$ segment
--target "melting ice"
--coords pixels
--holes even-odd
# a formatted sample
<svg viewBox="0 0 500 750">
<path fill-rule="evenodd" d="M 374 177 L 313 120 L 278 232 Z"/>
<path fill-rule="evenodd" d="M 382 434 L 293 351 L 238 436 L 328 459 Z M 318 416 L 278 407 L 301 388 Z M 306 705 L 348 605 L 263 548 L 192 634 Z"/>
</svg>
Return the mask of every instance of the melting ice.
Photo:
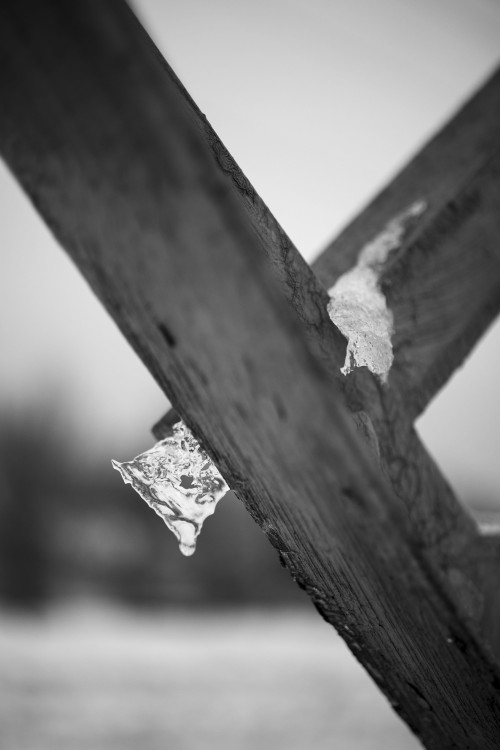
<svg viewBox="0 0 500 750">
<path fill-rule="evenodd" d="M 131 461 L 120 463 L 112 459 L 112 466 L 119 471 L 125 483 L 130 483 L 135 490 L 162 519 L 178 540 L 181 553 L 188 556 L 194 553 L 197 539 L 206 518 L 213 513 L 218 502 L 225 495 L 229 488 L 218 470 L 182 421 L 174 425 L 172 435 L 158 442 L 154 447 L 138 456 Z"/>
<path fill-rule="evenodd" d="M 400 214 L 391 220 L 380 234 L 360 250 L 356 265 L 338 278 L 336 282 L 328 291 L 330 299 L 327 309 L 331 319 L 348 340 L 345 362 L 340 371 L 346 376 L 354 367 L 366 366 L 385 383 L 393 361 L 392 337 L 393 333 L 393 313 L 387 306 L 386 298 L 380 288 L 380 278 L 390 253 L 400 246 L 406 233 L 413 223 L 427 208 L 425 201 L 416 201 Z"/>
</svg>

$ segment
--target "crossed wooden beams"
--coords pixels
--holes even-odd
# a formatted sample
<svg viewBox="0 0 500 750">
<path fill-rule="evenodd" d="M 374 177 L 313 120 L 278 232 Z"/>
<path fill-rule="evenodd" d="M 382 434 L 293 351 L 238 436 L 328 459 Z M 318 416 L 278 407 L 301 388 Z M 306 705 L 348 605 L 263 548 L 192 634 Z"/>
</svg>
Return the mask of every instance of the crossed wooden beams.
<svg viewBox="0 0 500 750">
<path fill-rule="evenodd" d="M 0 147 L 5 158 L 37 208 L 169 398 L 278 551 L 282 560 L 325 618 L 336 627 L 395 708 L 428 748 L 499 748 L 500 742 L 498 547 L 495 538 L 484 539 L 474 521 L 464 511 L 415 434 L 412 422 L 456 367 L 497 312 L 500 299 L 499 197 L 500 75 L 496 76 L 327 250 L 311 269 L 303 260 L 124 3 L 93 0 L 9 0 L 0 6 Z M 384 387 L 364 367 L 345 378 L 338 372 L 345 355 L 345 340 L 326 315 L 327 287 L 355 262 L 359 249 L 402 209 L 423 198 L 430 207 L 385 270 L 382 284 L 395 317 L 395 363 Z"/>
</svg>

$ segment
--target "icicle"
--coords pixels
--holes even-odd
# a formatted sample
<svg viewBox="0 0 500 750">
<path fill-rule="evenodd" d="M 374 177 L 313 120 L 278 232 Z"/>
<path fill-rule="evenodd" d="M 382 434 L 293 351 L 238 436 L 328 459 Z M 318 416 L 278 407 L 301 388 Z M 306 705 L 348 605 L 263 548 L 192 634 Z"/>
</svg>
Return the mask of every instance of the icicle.
<svg viewBox="0 0 500 750">
<path fill-rule="evenodd" d="M 178 539 L 180 550 L 184 555 L 191 555 L 195 552 L 196 541 L 206 518 L 213 513 L 218 502 L 226 493 L 229 488 L 212 461 L 198 443 L 182 421 L 173 426 L 172 435 L 162 440 L 149 450 L 141 454 L 131 461 L 122 463 L 112 460 L 113 467 L 119 471 L 125 483 L 129 483 L 157 514 L 161 516 L 167 526 Z"/>
</svg>

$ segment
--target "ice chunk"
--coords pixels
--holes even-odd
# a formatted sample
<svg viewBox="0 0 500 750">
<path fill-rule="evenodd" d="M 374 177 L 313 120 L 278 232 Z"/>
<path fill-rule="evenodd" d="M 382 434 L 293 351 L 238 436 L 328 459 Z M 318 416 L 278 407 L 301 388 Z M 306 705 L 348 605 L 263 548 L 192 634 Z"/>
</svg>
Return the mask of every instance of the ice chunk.
<svg viewBox="0 0 500 750">
<path fill-rule="evenodd" d="M 172 435 L 158 442 L 154 447 L 138 456 L 131 461 L 120 463 L 112 459 L 112 466 L 119 471 L 125 483 L 129 483 L 157 514 L 161 516 L 167 526 L 178 539 L 181 552 L 185 555 L 191 555 L 195 552 L 196 541 L 206 518 L 213 513 L 218 502 L 226 493 L 229 488 L 218 470 L 182 421 L 173 426 Z"/>
<path fill-rule="evenodd" d="M 387 306 L 385 297 L 379 286 L 379 280 L 386 262 L 390 253 L 401 245 L 405 234 L 416 219 L 427 209 L 425 201 L 417 201 L 389 222 L 381 234 L 361 249 L 356 266 L 349 271 L 343 274 L 329 290 L 330 301 L 327 308 L 331 319 L 348 340 L 345 362 L 340 371 L 346 376 L 354 367 L 366 366 L 385 383 L 393 360 L 392 337 L 393 331 L 393 315 Z"/>
</svg>

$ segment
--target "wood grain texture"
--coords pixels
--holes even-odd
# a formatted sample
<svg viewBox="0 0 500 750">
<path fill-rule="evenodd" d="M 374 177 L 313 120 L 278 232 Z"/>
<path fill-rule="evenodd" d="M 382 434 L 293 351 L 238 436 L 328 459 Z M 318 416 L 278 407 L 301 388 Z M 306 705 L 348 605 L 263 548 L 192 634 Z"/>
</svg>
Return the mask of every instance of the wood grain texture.
<svg viewBox="0 0 500 750">
<path fill-rule="evenodd" d="M 305 588 L 323 616 L 336 627 L 397 710 L 428 748 L 498 748 L 500 741 L 500 671 L 477 627 L 483 606 L 480 580 L 470 567 L 478 535 L 417 440 L 401 404 L 363 371 L 337 385 L 345 342 L 326 316 L 325 292 L 213 137 L 132 14 L 122 2 L 4 2 L 0 9 L 0 90 L 4 106 L 0 126 L 0 145 L 5 158 L 52 229 L 189 426 L 270 539 L 297 582 Z"/>
<path fill-rule="evenodd" d="M 328 369 L 342 391 L 353 414 L 356 427 L 376 455 L 393 488 L 404 503 L 435 569 L 441 572 L 447 585 L 451 585 L 455 599 L 466 617 L 479 624 L 496 653 L 500 655 L 500 630 L 490 613 L 500 609 L 500 596 L 493 595 L 500 575 L 500 551 L 494 557 L 488 549 L 483 562 L 482 541 L 475 525 L 458 504 L 450 488 L 416 436 L 412 426 L 412 403 L 407 397 L 411 373 L 404 356 L 405 351 L 413 352 L 410 326 L 415 322 L 415 315 L 403 316 L 395 309 L 396 320 L 409 320 L 410 324 L 395 333 L 396 376 L 391 378 L 389 393 L 359 370 L 347 380 L 340 375 L 340 366 L 345 357 L 345 340 L 331 323 L 326 313 L 328 298 L 325 290 L 244 174 L 171 69 L 166 69 L 192 111 L 194 123 L 201 131 L 219 166 L 235 187 L 234 197 L 240 204 L 254 231 L 261 240 L 281 290 L 304 325 L 309 343 L 325 361 Z M 479 147 L 487 152 L 498 138 L 495 128 L 491 126 L 491 110 L 498 98 L 499 83 L 495 80 L 471 106 L 473 111 L 457 123 L 459 142 L 452 145 L 458 152 L 470 139 L 465 126 L 472 127 L 474 138 L 478 127 L 488 113 L 490 126 Z M 446 154 L 449 139 L 445 139 L 441 162 L 452 172 L 428 175 L 435 191 L 437 176 L 450 192 L 458 174 L 467 173 L 467 158 L 462 164 L 461 153 Z M 484 297 L 478 296 L 473 304 L 479 309 L 474 330 L 461 340 L 465 353 L 475 331 L 479 335 L 484 317 Z M 385 290 L 394 308 L 405 305 L 404 291 L 399 302 L 392 298 L 401 289 L 386 273 Z M 431 263 L 430 278 L 421 280 L 421 273 L 413 273 L 408 284 L 409 292 L 418 293 L 419 284 L 431 286 L 434 281 Z M 420 328 L 432 343 L 433 308 L 423 318 L 427 325 Z M 462 320 L 457 314 L 456 296 L 451 294 L 456 304 L 448 317 L 455 323 L 454 333 Z M 469 270 L 465 268 L 459 292 L 469 283 Z M 495 276 L 488 275 L 488 270 L 482 278 L 494 283 Z M 441 234 L 434 233 L 434 247 L 442 235 L 442 225 Z M 400 340 L 410 345 L 401 351 Z M 462 304 L 459 309 L 467 315 L 468 308 Z M 414 191 L 405 195 L 409 202 Z M 405 239 L 412 241 L 415 231 Z M 482 217 L 476 216 L 475 227 Z M 429 354 L 436 356 L 435 347 Z M 490 240 L 492 226 L 488 225 Z M 413 226 L 420 229 L 418 220 Z M 438 151 L 443 149 L 440 141 Z"/>
<path fill-rule="evenodd" d="M 479 92 L 330 245 L 313 265 L 318 278 L 328 288 L 355 263 L 361 248 L 382 230 L 386 222 L 417 200 L 426 200 L 428 209 L 412 234 L 387 265 L 381 282 L 395 321 L 394 351 L 395 359 L 390 375 L 390 386 L 402 392 L 409 417 L 417 417 L 467 355 L 500 310 L 500 71 L 497 71 Z"/>
</svg>

